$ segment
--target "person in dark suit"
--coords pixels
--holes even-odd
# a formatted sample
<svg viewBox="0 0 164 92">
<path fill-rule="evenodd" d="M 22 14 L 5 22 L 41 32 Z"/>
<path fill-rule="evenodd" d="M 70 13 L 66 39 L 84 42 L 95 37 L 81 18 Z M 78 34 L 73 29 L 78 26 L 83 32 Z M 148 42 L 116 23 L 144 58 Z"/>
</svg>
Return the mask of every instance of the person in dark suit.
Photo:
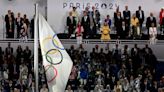
<svg viewBox="0 0 164 92">
<path fill-rule="evenodd" d="M 122 24 L 123 20 L 121 16 L 121 13 L 119 12 L 118 12 L 116 17 L 115 15 L 115 20 L 114 24 L 117 32 L 117 36 L 120 38 L 122 38 Z"/>
<path fill-rule="evenodd" d="M 8 10 L 8 14 L 5 15 L 6 29 L 6 37 L 9 38 L 14 38 L 14 20 L 15 22 L 14 14 L 10 11 L 12 10 Z"/>
<path fill-rule="evenodd" d="M 74 32 L 76 27 L 76 22 L 75 17 L 72 16 L 72 12 L 69 12 L 69 16 L 67 18 L 67 25 L 69 38 L 71 38 L 71 36 Z"/>
<path fill-rule="evenodd" d="M 141 6 L 139 6 L 137 11 L 136 12 L 136 16 L 139 20 L 140 27 L 142 30 L 142 25 L 144 21 L 144 16 L 145 18 L 144 13 L 144 12 L 141 8 Z"/>
<path fill-rule="evenodd" d="M 87 17 L 87 14 L 84 10 L 83 15 L 83 16 L 81 20 L 81 25 L 83 26 L 84 30 L 83 38 L 88 38 L 89 35 L 88 34 L 90 31 L 90 19 L 88 15 Z"/>
<path fill-rule="evenodd" d="M 93 5 L 91 13 L 90 16 L 91 14 L 90 19 L 91 31 L 92 31 L 90 35 L 91 36 L 93 36 L 91 38 L 95 37 L 97 32 L 98 29 L 99 31 L 100 27 L 100 12 L 98 10 L 97 11 Z"/>
<path fill-rule="evenodd" d="M 114 21 L 117 17 L 117 13 L 120 13 L 120 17 L 121 16 L 121 12 L 119 11 L 119 7 L 117 7 L 116 11 L 114 13 Z"/>
<path fill-rule="evenodd" d="M 30 28 L 31 32 L 30 30 L 31 34 L 31 38 L 34 38 L 34 17 L 36 16 L 33 16 L 32 20 L 31 18 Z"/>
<path fill-rule="evenodd" d="M 140 56 L 139 58 L 140 47 L 139 49 L 137 44 L 134 44 L 134 46 L 131 50 L 131 55 L 133 63 L 134 69 L 134 73 L 136 70 L 136 68 L 137 70 L 140 65 Z"/>
<path fill-rule="evenodd" d="M 20 13 L 18 13 L 18 15 L 16 19 L 17 32 L 17 38 L 20 38 L 20 34 L 21 28 L 23 24 L 22 25 L 23 18 L 22 18 Z"/>
<path fill-rule="evenodd" d="M 149 34 L 149 27 L 150 29 L 152 22 L 156 28 L 157 22 L 156 24 L 156 19 L 153 15 L 153 13 L 150 13 L 150 16 L 147 18 L 146 25 L 148 32 L 148 36 Z"/>
<path fill-rule="evenodd" d="M 30 61 L 31 51 L 27 45 L 26 48 L 23 53 L 25 54 L 23 54 L 24 56 L 24 60 L 29 61 Z"/>
<path fill-rule="evenodd" d="M 128 9 L 128 6 L 125 6 L 125 10 L 123 12 L 123 16 L 125 24 L 126 30 L 126 35 L 124 36 L 128 36 L 128 34 L 130 29 L 130 25 L 131 13 Z"/>
<path fill-rule="evenodd" d="M 5 55 L 9 55 L 13 54 L 13 49 L 10 44 L 10 43 L 9 41 L 8 46 L 5 50 Z"/>
</svg>

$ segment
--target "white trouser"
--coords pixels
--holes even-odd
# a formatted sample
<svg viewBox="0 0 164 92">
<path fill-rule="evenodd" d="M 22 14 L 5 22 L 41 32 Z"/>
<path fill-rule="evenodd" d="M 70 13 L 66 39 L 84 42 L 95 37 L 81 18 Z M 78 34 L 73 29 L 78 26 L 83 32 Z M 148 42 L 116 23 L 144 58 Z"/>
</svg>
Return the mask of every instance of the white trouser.
<svg viewBox="0 0 164 92">
<path fill-rule="evenodd" d="M 77 44 L 82 44 L 82 36 L 78 36 L 76 37 L 77 41 Z"/>
<path fill-rule="evenodd" d="M 156 38 L 155 36 L 154 36 L 150 38 L 150 44 L 155 44 L 157 39 Z"/>
</svg>

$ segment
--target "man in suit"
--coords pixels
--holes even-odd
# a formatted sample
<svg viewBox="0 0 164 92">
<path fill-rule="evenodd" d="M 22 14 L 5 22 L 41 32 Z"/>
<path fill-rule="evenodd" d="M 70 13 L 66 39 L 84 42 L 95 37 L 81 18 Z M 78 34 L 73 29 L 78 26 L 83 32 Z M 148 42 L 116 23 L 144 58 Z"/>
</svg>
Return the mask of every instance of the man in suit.
<svg viewBox="0 0 164 92">
<path fill-rule="evenodd" d="M 156 28 L 156 19 L 153 15 L 153 13 L 150 13 L 150 16 L 147 18 L 146 25 L 148 32 L 148 36 L 149 34 L 149 27 L 150 29 L 152 22 Z"/>
<path fill-rule="evenodd" d="M 8 46 L 5 50 L 5 55 L 9 55 L 13 54 L 13 49 L 10 45 L 10 41 L 8 44 Z"/>
<path fill-rule="evenodd" d="M 88 34 L 90 31 L 90 19 L 88 15 L 87 17 L 87 12 L 85 11 L 84 10 L 83 15 L 81 22 L 81 26 L 82 25 L 84 29 L 84 33 L 83 36 L 84 38 L 88 38 L 89 35 Z"/>
<path fill-rule="evenodd" d="M 91 36 L 92 35 L 91 39 L 94 35 L 95 38 L 97 31 L 98 29 L 99 31 L 100 25 L 100 12 L 98 10 L 97 11 L 93 5 L 90 18 L 90 23 L 92 32 Z"/>
<path fill-rule="evenodd" d="M 134 44 L 134 46 L 131 50 L 131 55 L 133 63 L 134 69 L 135 72 L 139 67 L 141 63 L 139 62 L 141 61 L 139 56 L 140 48 L 139 49 L 137 44 Z"/>
<path fill-rule="evenodd" d="M 14 21 L 15 21 L 13 13 L 12 14 L 11 10 L 8 10 L 8 14 L 5 15 L 6 29 L 6 37 L 9 38 L 14 38 Z"/>
<path fill-rule="evenodd" d="M 128 10 L 128 6 L 125 6 L 125 10 L 123 12 L 123 16 L 125 24 L 126 29 L 127 27 L 126 32 L 126 37 L 128 35 L 130 27 L 131 12 Z"/>
<path fill-rule="evenodd" d="M 69 38 L 71 38 L 71 36 L 74 32 L 76 27 L 76 22 L 75 17 L 72 16 L 72 12 L 69 12 L 69 16 L 67 18 L 67 25 Z"/>
<path fill-rule="evenodd" d="M 118 12 L 116 17 L 115 15 L 115 23 L 114 24 L 117 32 L 117 36 L 120 38 L 122 38 L 122 24 L 123 20 L 121 16 L 121 13 L 119 12 Z"/>
<path fill-rule="evenodd" d="M 22 18 L 20 13 L 18 13 L 18 15 L 16 19 L 17 32 L 17 38 L 21 37 L 20 36 L 20 32 L 22 28 L 23 23 L 22 25 L 23 18 Z"/>
<path fill-rule="evenodd" d="M 34 38 L 34 18 L 36 16 L 33 16 L 33 18 L 31 20 L 30 29 L 31 27 L 30 31 L 31 30 L 30 34 L 31 32 L 31 38 Z"/>
<path fill-rule="evenodd" d="M 140 27 L 142 30 L 142 25 L 144 21 L 144 16 L 145 18 L 144 13 L 144 12 L 141 8 L 141 6 L 139 6 L 137 11 L 136 12 L 136 16 L 139 20 Z"/>
<path fill-rule="evenodd" d="M 114 21 L 117 17 L 117 13 L 120 13 L 121 16 L 121 12 L 119 11 L 119 7 L 117 7 L 116 11 L 114 13 Z"/>
<path fill-rule="evenodd" d="M 24 57 L 24 60 L 28 62 L 29 60 L 30 62 L 31 51 L 27 45 L 26 48 L 23 53 Z"/>
</svg>

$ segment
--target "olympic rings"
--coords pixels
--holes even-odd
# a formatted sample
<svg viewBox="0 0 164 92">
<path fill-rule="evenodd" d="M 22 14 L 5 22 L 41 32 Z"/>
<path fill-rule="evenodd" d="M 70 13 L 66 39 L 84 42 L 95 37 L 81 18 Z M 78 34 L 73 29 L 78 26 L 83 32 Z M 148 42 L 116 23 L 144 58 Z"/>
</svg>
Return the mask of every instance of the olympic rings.
<svg viewBox="0 0 164 92">
<path fill-rule="evenodd" d="M 64 47 L 59 47 L 58 44 L 56 45 L 53 40 L 57 35 L 55 33 L 52 40 L 52 42 L 54 46 L 55 47 L 61 50 L 65 50 Z"/>
<path fill-rule="evenodd" d="M 50 69 L 50 67 L 52 67 L 54 71 L 54 77 L 52 79 L 49 80 L 47 79 L 47 81 L 48 83 L 51 83 L 57 76 L 58 75 L 57 69 L 53 65 L 47 65 L 45 66 L 45 72 L 47 72 Z M 48 67 L 48 68 L 47 67 Z M 47 68 L 47 69 L 46 69 Z"/>
<path fill-rule="evenodd" d="M 47 40 L 51 40 L 53 38 L 50 36 L 45 37 L 42 41 L 42 44 L 41 44 L 44 52 L 47 52 L 46 48 L 45 50 L 45 45 L 44 45 Z M 48 53 L 50 54 L 54 54 L 56 52 L 50 52 L 52 53 Z"/>
<path fill-rule="evenodd" d="M 46 55 L 45 55 L 47 62 L 52 63 L 50 64 L 56 65 L 60 64 L 63 60 L 63 56 L 60 50 L 56 49 L 49 49 L 51 50 L 47 51 Z M 53 61 L 51 57 L 47 55 L 52 51 L 56 51 L 57 52 L 58 51 L 59 52 L 61 56 L 61 60 L 59 62 L 55 63 Z M 49 61 L 49 59 L 50 59 L 50 60 Z"/>
</svg>

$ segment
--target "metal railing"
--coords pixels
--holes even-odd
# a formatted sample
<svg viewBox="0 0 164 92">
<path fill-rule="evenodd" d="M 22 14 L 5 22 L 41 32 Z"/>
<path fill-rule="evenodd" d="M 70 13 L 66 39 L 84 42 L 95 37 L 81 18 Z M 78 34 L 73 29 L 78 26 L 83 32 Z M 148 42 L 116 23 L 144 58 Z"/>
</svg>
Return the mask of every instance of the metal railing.
<svg viewBox="0 0 164 92">
<path fill-rule="evenodd" d="M 117 40 L 103 41 L 99 39 L 83 39 L 83 44 L 115 44 L 119 42 L 119 43 L 124 44 L 149 44 L 149 40 Z M 0 39 L 0 43 L 5 43 L 9 42 L 16 43 L 34 43 L 34 39 L 28 39 L 27 41 L 23 42 L 22 42 L 18 39 Z M 60 39 L 63 44 L 76 44 L 77 43 L 76 39 Z M 164 45 L 164 40 L 157 40 L 156 46 L 157 45 Z"/>
</svg>

